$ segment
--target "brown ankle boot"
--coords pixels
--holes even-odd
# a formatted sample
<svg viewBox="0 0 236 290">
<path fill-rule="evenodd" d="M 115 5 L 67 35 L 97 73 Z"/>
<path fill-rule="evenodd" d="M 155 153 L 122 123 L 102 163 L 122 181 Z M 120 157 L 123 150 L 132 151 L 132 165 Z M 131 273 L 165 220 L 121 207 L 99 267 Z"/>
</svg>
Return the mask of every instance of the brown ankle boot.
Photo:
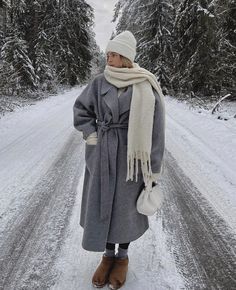
<svg viewBox="0 0 236 290">
<path fill-rule="evenodd" d="M 114 263 L 115 259 L 115 257 L 108 257 L 104 255 L 103 254 L 102 259 L 95 272 L 93 276 L 92 281 L 93 286 L 97 288 L 101 288 L 105 286 L 108 281 L 109 274 Z"/>
<path fill-rule="evenodd" d="M 109 278 L 109 287 L 112 289 L 118 289 L 121 287 L 122 287 L 126 280 L 126 276 L 128 269 L 128 265 L 129 261 L 128 257 L 126 258 L 115 258 L 114 266 L 113 267 L 110 273 Z"/>
</svg>

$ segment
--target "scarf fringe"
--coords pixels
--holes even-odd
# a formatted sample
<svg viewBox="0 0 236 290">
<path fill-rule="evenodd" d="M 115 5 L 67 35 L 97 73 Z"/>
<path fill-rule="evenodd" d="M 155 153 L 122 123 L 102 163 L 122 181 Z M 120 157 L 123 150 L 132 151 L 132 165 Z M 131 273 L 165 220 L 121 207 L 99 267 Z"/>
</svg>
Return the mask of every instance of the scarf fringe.
<svg viewBox="0 0 236 290">
<path fill-rule="evenodd" d="M 134 177 L 134 163 L 135 165 L 135 180 L 137 183 L 138 179 L 138 160 L 142 161 L 141 162 L 141 168 L 145 185 L 149 190 L 151 188 L 151 184 L 150 180 L 152 179 L 152 175 L 151 164 L 150 154 L 147 153 L 149 152 L 141 152 L 138 150 L 139 151 L 135 151 L 128 154 L 127 163 L 127 174 L 126 181 L 130 180 L 133 181 Z"/>
</svg>

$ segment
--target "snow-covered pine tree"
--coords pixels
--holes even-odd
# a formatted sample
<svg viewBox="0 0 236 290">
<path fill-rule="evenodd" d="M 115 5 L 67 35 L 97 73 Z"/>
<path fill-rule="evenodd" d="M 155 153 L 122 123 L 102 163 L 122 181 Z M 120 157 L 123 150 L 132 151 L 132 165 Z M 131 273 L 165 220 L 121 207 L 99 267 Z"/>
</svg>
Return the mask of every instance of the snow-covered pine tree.
<svg viewBox="0 0 236 290">
<path fill-rule="evenodd" d="M 43 90 L 51 91 L 54 87 L 56 85 L 57 75 L 53 64 L 53 60 L 52 53 L 50 47 L 50 42 L 48 38 L 48 36 L 43 30 L 38 33 L 37 40 L 37 42 L 34 47 L 35 61 L 35 69 L 36 73 L 39 78 L 40 83 Z"/>
<path fill-rule="evenodd" d="M 193 92 L 194 93 L 198 93 L 202 95 L 210 95 L 214 93 L 215 89 L 215 78 L 214 71 L 216 63 L 218 46 L 217 47 L 216 28 L 217 30 L 215 14 L 213 14 L 213 10 L 209 5 L 210 1 L 204 0 L 184 0 L 177 12 L 176 22 L 174 26 L 175 38 L 175 71 L 172 83 L 176 91 L 181 91 L 185 93 Z"/>
<path fill-rule="evenodd" d="M 116 34 L 127 29 L 133 32 L 138 41 L 138 52 L 136 60 L 142 65 L 156 74 L 161 82 L 162 86 L 173 87 L 176 92 L 180 92 L 203 95 L 221 94 L 222 89 L 227 93 L 233 91 L 236 83 L 236 36 L 236 8 L 234 0 L 172 0 L 168 1 L 160 0 L 149 0 L 145 2 L 138 0 L 120 0 L 116 3 L 113 21 L 117 23 L 116 28 Z"/>
<path fill-rule="evenodd" d="M 7 25 L 6 27 L 7 19 L 7 12 L 8 4 L 9 6 L 8 0 L 4 0 L 0 1 L 0 35 L 1 33 L 0 38 L 0 49 L 1 49 L 3 42 L 3 38 L 5 37 L 6 33 Z"/>
<path fill-rule="evenodd" d="M 29 90 L 35 90 L 38 86 L 38 78 L 33 67 L 32 63 L 27 54 L 27 44 L 25 40 L 21 39 L 18 35 L 17 31 L 14 31 L 11 36 L 7 37 L 6 41 L 1 50 L 1 72 L 3 73 L 2 78 L 5 77 L 5 83 L 4 87 L 9 93 L 9 91 L 13 94 L 20 94 L 25 92 Z"/>
<path fill-rule="evenodd" d="M 23 14 L 24 20 L 22 23 L 22 33 L 24 33 L 23 39 L 27 41 L 28 47 L 28 54 L 31 60 L 34 67 L 35 67 L 36 56 L 35 53 L 35 45 L 37 44 L 38 40 L 38 35 L 40 32 L 40 27 L 39 29 L 40 22 L 42 18 L 42 8 L 43 10 L 42 4 L 40 0 L 24 0 L 26 6 L 25 10 Z"/>
<path fill-rule="evenodd" d="M 116 3 L 114 11 L 113 22 L 117 22 L 116 27 L 116 32 L 119 33 L 125 30 L 129 30 L 133 32 L 134 33 L 138 30 L 141 24 L 141 21 L 140 16 L 138 12 L 138 8 L 141 4 L 144 1 L 138 0 L 130 0 L 126 1 L 124 0 L 120 0 Z"/>
<path fill-rule="evenodd" d="M 90 44 L 92 57 L 91 66 L 91 78 L 92 78 L 98 74 L 103 72 L 105 68 L 106 62 L 105 54 L 101 51 L 96 42 L 94 38 L 91 38 L 91 42 Z"/>
<path fill-rule="evenodd" d="M 167 88 L 170 88 L 170 82 L 172 65 L 173 61 L 172 44 L 172 35 L 174 12 L 174 8 L 171 1 L 161 0 L 150 0 L 144 4 L 142 0 L 139 7 L 139 14 L 142 15 L 142 24 L 139 29 L 136 33 L 138 40 L 139 44 L 137 48 L 137 60 L 141 65 L 149 70 L 155 74 L 160 82 L 163 90 L 165 92 Z"/>
<path fill-rule="evenodd" d="M 144 2 L 140 0 L 121 1 L 123 0 L 117 2 L 115 8 L 113 22 L 117 21 L 117 25 L 116 27 L 117 33 L 127 29 L 133 32 L 138 42 L 136 61 L 142 66 L 149 70 L 156 75 L 161 83 L 163 90 L 170 87 L 170 80 L 173 60 L 172 45 L 172 31 L 174 19 L 174 8 L 172 4 L 172 0 L 149 0 Z"/>
<path fill-rule="evenodd" d="M 22 63 L 30 63 L 31 70 L 35 72 L 35 81 L 37 78 L 37 85 L 39 80 L 41 87 L 45 85 L 45 81 L 50 88 L 50 79 L 58 80 L 63 84 L 73 84 L 85 80 L 90 74 L 90 64 L 95 45 L 91 48 L 91 40 L 95 39 L 92 32 L 93 18 L 93 9 L 83 0 L 33 0 L 8 0 L 8 5 L 6 11 L 6 25 L 5 34 L 0 37 L 0 41 L 4 47 L 3 56 L 10 55 L 11 48 L 10 45 L 16 46 L 18 40 L 18 50 L 22 52 L 21 57 L 25 57 L 24 62 L 22 58 Z M 10 74 L 14 70 L 3 70 L 3 62 L 0 58 L 0 79 L 6 78 L 6 71 Z M 18 78 L 23 72 L 21 79 L 25 80 L 24 85 L 25 87 L 27 74 L 22 69 L 17 71 Z M 28 82 L 30 88 L 36 84 L 32 78 Z M 10 86 L 18 88 L 18 84 L 14 86 L 12 82 Z M 18 82 L 16 78 L 10 78 L 13 82 L 13 79 Z M 15 36 L 12 31 L 18 32 Z M 24 46 L 20 50 L 20 45 Z M 4 59 L 4 66 L 6 62 Z M 3 77 L 3 71 L 5 72 Z"/>
<path fill-rule="evenodd" d="M 232 91 L 235 96 L 235 92 L 236 82 L 236 6 L 234 0 L 216 0 L 211 3 L 216 15 L 217 23 L 216 37 L 217 37 L 219 43 L 218 48 L 218 55 L 214 72 L 216 77 L 216 82 L 215 84 L 216 88 L 216 92 L 223 94 L 232 93 Z"/>
<path fill-rule="evenodd" d="M 27 8 L 26 5 L 25 0 L 9 0 L 8 10 L 9 18 L 9 25 L 10 31 L 17 30 L 18 32 L 18 34 L 21 38 L 24 31 L 24 24 L 25 20 L 24 18 L 24 14 Z"/>
<path fill-rule="evenodd" d="M 27 91 L 37 90 L 38 86 L 38 78 L 36 74 L 34 69 L 33 64 L 29 56 L 28 42 L 24 38 L 24 29 L 27 21 L 24 17 L 26 9 L 26 2 L 23 0 L 11 0 L 7 2 L 6 17 L 5 30 L 1 52 L 0 59 L 1 65 L 0 72 L 1 82 L 2 80 L 1 92 L 12 94 L 21 94 Z"/>
<path fill-rule="evenodd" d="M 56 14 L 58 23 L 54 24 L 55 29 L 53 30 L 53 34 L 51 40 L 53 43 L 53 50 L 55 58 L 56 69 L 61 83 L 74 85 L 79 81 L 83 81 L 87 79 L 90 73 L 90 64 L 92 57 L 90 46 L 90 38 L 94 36 L 92 35 L 93 15 L 93 9 L 83 0 L 70 0 L 66 1 L 61 1 Z"/>
</svg>

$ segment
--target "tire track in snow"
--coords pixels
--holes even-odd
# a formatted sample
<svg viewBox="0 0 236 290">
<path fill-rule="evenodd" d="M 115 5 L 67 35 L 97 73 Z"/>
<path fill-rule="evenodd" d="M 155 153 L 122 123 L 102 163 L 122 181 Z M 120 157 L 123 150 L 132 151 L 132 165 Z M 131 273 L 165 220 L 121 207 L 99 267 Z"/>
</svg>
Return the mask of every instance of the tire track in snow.
<svg viewBox="0 0 236 290">
<path fill-rule="evenodd" d="M 41 117 L 40 121 L 36 126 L 35 124 L 33 120 L 32 119 L 32 124 L 29 123 L 24 133 L 25 134 L 21 134 L 21 131 L 19 131 L 20 136 L 13 136 L 8 142 L 4 142 L 4 146 L 0 147 L 0 154 L 7 153 L 8 151 L 12 151 L 18 148 L 20 142 L 24 142 L 26 146 L 29 146 L 28 140 L 33 139 L 33 138 L 38 136 L 40 132 L 44 133 L 44 131 L 48 124 L 50 121 L 50 123 L 57 119 L 58 115 L 58 111 L 52 111 L 49 113 L 48 111 L 46 115 Z M 32 145 L 31 142 L 30 145 Z"/>
<path fill-rule="evenodd" d="M 216 214 L 207 201 L 183 172 L 174 159 L 167 150 L 166 155 L 164 181 L 164 185 L 167 196 L 165 201 L 163 222 L 164 221 L 165 230 L 169 232 L 170 246 L 173 250 L 179 270 L 185 279 L 187 289 L 236 289 L 236 241 L 235 237 L 228 227 L 224 220 Z"/>
<path fill-rule="evenodd" d="M 129 249 L 129 268 L 125 285 L 121 288 L 124 290 L 171 290 L 184 289 L 183 279 L 176 269 L 175 262 L 173 256 L 167 248 L 166 242 L 167 236 L 163 231 L 163 225 L 162 213 L 161 211 L 156 215 L 150 217 L 149 222 L 150 227 L 141 238 L 131 242 Z M 67 229 L 68 233 L 61 249 L 60 254 L 55 262 L 53 271 L 57 273 L 57 277 L 51 290 L 63 290 L 67 289 L 74 290 L 94 290 L 91 281 L 92 277 L 97 266 L 101 259 L 102 252 L 90 252 L 83 249 L 81 245 L 82 241 L 83 230 L 81 226 L 77 227 L 80 215 L 81 200 L 83 180 L 84 176 L 81 176 L 78 186 L 78 193 L 72 215 L 70 221 L 70 225 Z M 104 289 L 108 289 L 107 285 Z"/>
<path fill-rule="evenodd" d="M 170 126 L 175 127 L 183 134 L 181 138 L 188 138 L 190 135 L 192 140 L 193 139 L 192 143 L 196 144 L 200 144 L 199 148 L 203 148 L 202 152 L 207 158 L 209 161 L 209 157 L 212 161 L 212 163 L 217 164 L 218 168 L 223 168 L 223 174 L 228 178 L 230 177 L 232 181 L 236 181 L 236 174 L 232 168 L 227 164 L 225 164 L 224 160 L 223 160 L 221 155 L 217 152 L 215 152 L 215 149 L 210 147 L 210 145 L 205 142 L 203 138 L 200 139 L 193 131 L 188 128 L 183 126 L 179 121 L 175 119 L 169 114 L 168 115 L 168 122 L 172 125 Z"/>
<path fill-rule="evenodd" d="M 169 152 L 172 152 L 178 163 L 185 173 L 193 182 L 215 210 L 219 213 L 226 222 L 234 231 L 236 230 L 235 201 L 234 197 L 236 186 L 235 182 L 236 178 L 236 175 L 231 166 L 222 160 L 221 154 L 212 148 L 206 145 L 202 138 L 198 138 L 189 128 L 183 127 L 179 121 L 174 119 L 168 115 L 167 138 L 167 148 Z"/>
<path fill-rule="evenodd" d="M 54 275 L 50 270 L 61 244 L 69 219 L 76 195 L 76 188 L 78 179 L 82 172 L 81 166 L 79 166 L 82 148 L 81 141 L 75 132 L 68 140 L 60 154 L 47 173 L 42 178 L 35 188 L 24 206 L 21 210 L 18 216 L 8 221 L 7 231 L 0 243 L 0 289 L 46 289 L 53 283 Z"/>
</svg>

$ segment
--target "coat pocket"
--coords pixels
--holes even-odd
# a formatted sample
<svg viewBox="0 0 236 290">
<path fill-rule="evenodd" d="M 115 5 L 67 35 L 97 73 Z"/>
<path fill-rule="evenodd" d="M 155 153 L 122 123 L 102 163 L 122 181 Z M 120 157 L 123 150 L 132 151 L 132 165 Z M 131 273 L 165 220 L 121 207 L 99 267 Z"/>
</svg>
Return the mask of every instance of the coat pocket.
<svg viewBox="0 0 236 290">
<path fill-rule="evenodd" d="M 91 144 L 87 144 L 86 142 L 85 147 L 85 160 L 87 168 L 91 175 L 94 175 L 96 172 L 97 154 L 97 145 Z"/>
</svg>

